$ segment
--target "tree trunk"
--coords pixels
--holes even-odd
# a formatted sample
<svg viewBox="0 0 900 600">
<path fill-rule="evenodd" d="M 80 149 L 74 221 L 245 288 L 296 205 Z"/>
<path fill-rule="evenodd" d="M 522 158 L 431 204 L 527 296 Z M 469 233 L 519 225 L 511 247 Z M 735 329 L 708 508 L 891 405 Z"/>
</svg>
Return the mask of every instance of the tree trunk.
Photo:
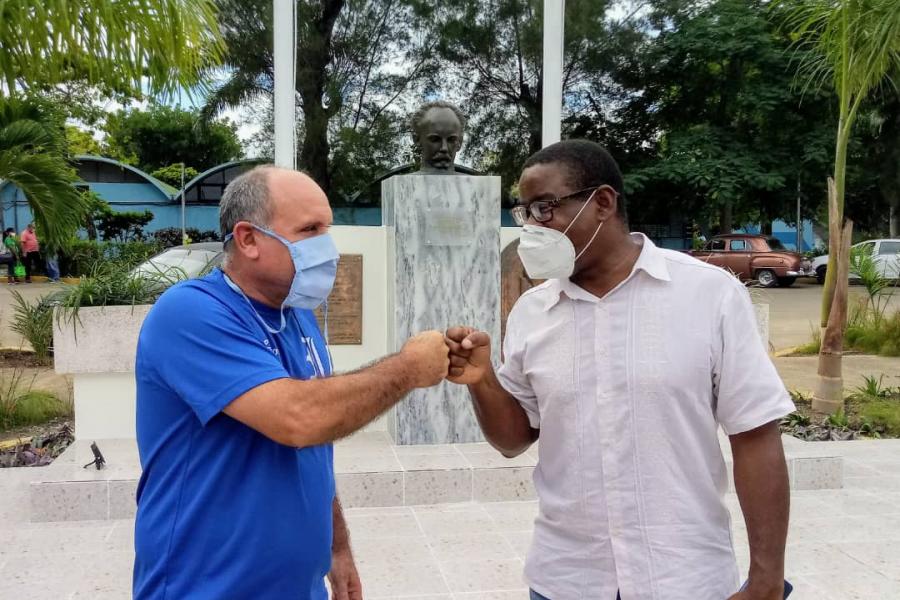
<svg viewBox="0 0 900 600">
<path fill-rule="evenodd" d="M 720 234 L 726 235 L 733 233 L 733 203 L 729 198 L 720 208 Z"/>
<path fill-rule="evenodd" d="M 828 178 L 830 227 L 830 239 L 836 267 L 834 295 L 827 324 L 822 333 L 818 367 L 819 379 L 812 403 L 813 409 L 820 412 L 831 414 L 844 409 L 842 366 L 843 338 L 846 326 L 848 307 L 848 276 L 853 223 L 848 220 L 841 224 L 838 207 L 834 180 Z"/>
<path fill-rule="evenodd" d="M 891 238 L 897 238 L 900 234 L 900 202 L 895 203 L 897 204 L 892 203 L 890 207 L 890 221 L 889 226 Z M 895 195 L 896 200 L 900 201 L 900 194 Z"/>
<path fill-rule="evenodd" d="M 345 0 L 319 0 L 321 11 L 317 13 L 312 23 L 297 23 L 299 30 L 307 30 L 302 43 L 298 43 L 296 56 L 297 90 L 300 96 L 303 113 L 304 135 L 298 159 L 298 166 L 306 171 L 319 185 L 327 195 L 331 196 L 331 183 L 329 167 L 330 144 L 328 138 L 328 123 L 339 107 L 325 105 L 327 70 L 333 58 L 332 52 L 333 32 L 336 21 L 345 4 Z M 298 21 L 308 17 L 298 10 Z"/>
</svg>

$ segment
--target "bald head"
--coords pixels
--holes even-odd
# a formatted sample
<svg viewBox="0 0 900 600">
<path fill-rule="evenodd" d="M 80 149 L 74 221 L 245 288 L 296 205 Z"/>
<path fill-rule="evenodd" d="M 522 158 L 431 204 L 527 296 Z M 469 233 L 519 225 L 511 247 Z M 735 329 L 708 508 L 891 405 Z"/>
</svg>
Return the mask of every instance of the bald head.
<svg viewBox="0 0 900 600">
<path fill-rule="evenodd" d="M 330 215 L 327 198 L 322 190 L 309 176 L 304 173 L 271 165 L 260 165 L 242 174 L 229 183 L 220 202 L 219 212 L 220 230 L 223 237 L 234 232 L 234 227 L 240 222 L 245 221 L 266 228 L 271 228 L 274 220 L 282 213 L 305 213 L 310 211 L 322 213 L 325 207 Z"/>
</svg>

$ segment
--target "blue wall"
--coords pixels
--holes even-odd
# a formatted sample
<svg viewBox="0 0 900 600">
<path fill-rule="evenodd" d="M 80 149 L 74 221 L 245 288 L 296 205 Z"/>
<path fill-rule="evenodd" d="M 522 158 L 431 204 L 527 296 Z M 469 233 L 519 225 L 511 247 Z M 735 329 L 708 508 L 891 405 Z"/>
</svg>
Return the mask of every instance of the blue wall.
<svg viewBox="0 0 900 600">
<path fill-rule="evenodd" d="M 796 227 L 780 220 L 777 220 L 772 222 L 772 236 L 780 240 L 787 249 L 796 250 Z M 815 248 L 816 241 L 812 222 L 805 219 L 802 223 L 801 252 L 805 252 Z M 743 228 L 737 231 L 739 233 L 745 233 L 758 234 L 760 231 L 760 225 L 751 225 Z"/>
</svg>

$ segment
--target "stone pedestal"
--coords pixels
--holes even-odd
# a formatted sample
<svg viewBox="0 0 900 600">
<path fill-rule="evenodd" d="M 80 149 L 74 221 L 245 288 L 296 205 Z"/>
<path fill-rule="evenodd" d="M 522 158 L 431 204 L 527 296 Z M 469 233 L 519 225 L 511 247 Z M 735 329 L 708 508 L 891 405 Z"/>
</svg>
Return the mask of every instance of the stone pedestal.
<svg viewBox="0 0 900 600">
<path fill-rule="evenodd" d="M 500 313 L 500 177 L 449 175 L 406 175 L 392 178 L 382 183 L 384 225 L 387 229 L 388 349 L 396 352 L 410 336 L 429 329 L 442 330 L 457 325 L 468 325 L 488 332 L 492 336 L 495 365 L 499 359 Z M 388 422 L 389 431 L 396 444 L 437 444 L 479 441 L 483 439 L 472 410 L 467 388 L 445 382 L 434 388 L 417 391 L 392 410 Z"/>
</svg>

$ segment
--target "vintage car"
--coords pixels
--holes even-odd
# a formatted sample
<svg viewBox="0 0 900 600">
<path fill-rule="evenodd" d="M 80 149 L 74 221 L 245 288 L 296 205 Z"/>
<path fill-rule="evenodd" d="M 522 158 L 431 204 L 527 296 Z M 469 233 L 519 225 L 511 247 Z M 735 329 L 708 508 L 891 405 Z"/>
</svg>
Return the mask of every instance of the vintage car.
<svg viewBox="0 0 900 600">
<path fill-rule="evenodd" d="M 787 250 L 778 239 L 760 235 L 738 234 L 716 236 L 709 240 L 702 249 L 688 252 L 693 257 L 733 272 L 742 281 L 757 281 L 761 287 L 791 286 L 798 277 L 813 276 L 815 275 L 799 254 Z"/>
</svg>

